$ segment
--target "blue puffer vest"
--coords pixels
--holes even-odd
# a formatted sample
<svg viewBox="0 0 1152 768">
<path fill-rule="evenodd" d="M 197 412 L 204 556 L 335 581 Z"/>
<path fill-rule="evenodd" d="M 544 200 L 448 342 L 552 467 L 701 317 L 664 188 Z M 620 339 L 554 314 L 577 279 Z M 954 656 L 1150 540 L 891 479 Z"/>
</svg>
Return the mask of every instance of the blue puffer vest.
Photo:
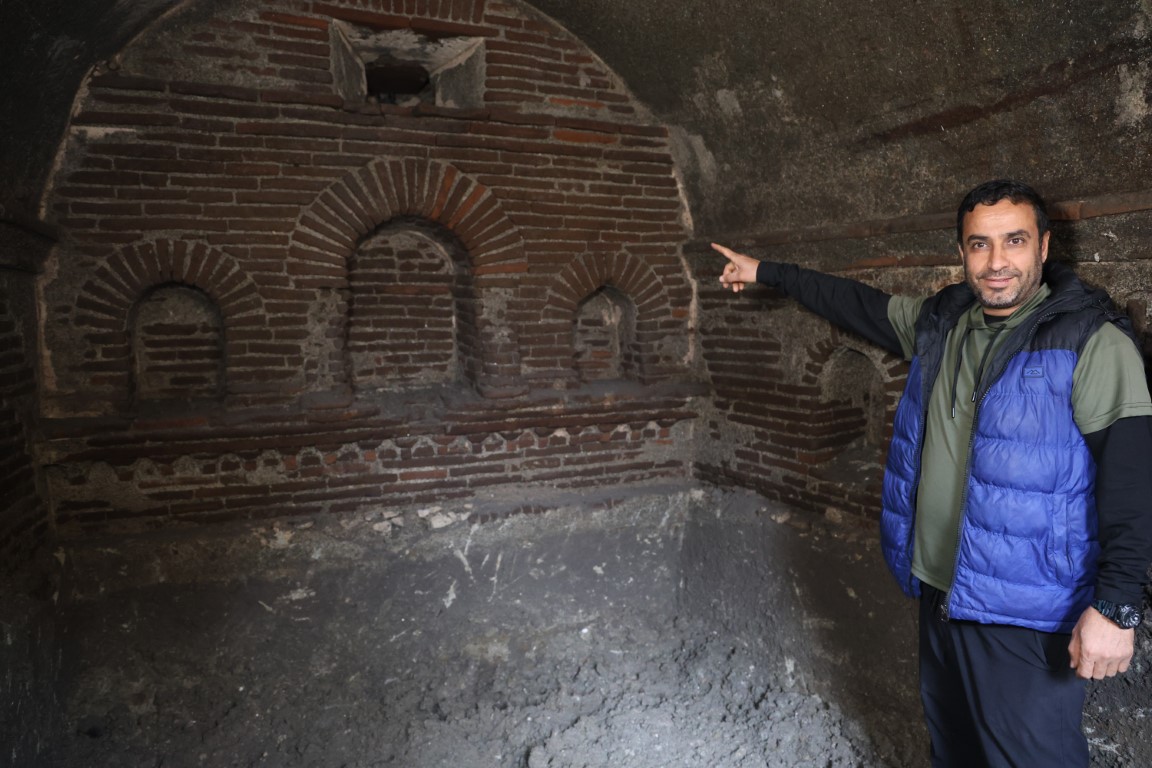
<svg viewBox="0 0 1152 768">
<path fill-rule="evenodd" d="M 1024 324 L 1014 328 L 990 362 L 978 399 L 969 456 L 957 561 L 946 605 L 950 618 L 1027 627 L 1049 632 L 1069 632 L 1093 597 L 1099 549 L 1096 524 L 1093 458 L 1073 419 L 1071 401 L 1073 373 L 1083 343 L 1105 322 L 1113 322 L 1131 334 L 1125 317 L 1115 312 L 1106 294 L 1087 288 L 1066 266 L 1046 264 L 1043 277 L 1053 293 Z M 976 299 L 966 284 L 947 287 L 926 302 L 916 323 L 915 355 L 902 399 L 897 409 L 883 486 L 882 509 L 882 547 L 890 569 L 908 596 L 919 596 L 920 584 L 911 571 L 916 498 L 929 395 L 941 369 L 946 337 Z"/>
</svg>

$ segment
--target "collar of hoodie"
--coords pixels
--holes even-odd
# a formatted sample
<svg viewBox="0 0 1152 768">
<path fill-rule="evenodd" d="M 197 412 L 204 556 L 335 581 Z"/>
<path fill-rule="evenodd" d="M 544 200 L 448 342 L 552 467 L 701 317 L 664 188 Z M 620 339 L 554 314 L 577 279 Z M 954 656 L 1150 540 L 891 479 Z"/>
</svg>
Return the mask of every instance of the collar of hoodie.
<svg viewBox="0 0 1152 768">
<path fill-rule="evenodd" d="M 983 381 L 988 361 L 1000 335 L 1005 330 L 1020 324 L 1052 293 L 1046 284 L 1041 284 L 1040 289 L 1021 307 L 1010 315 L 1005 317 L 991 317 L 984 313 L 983 307 L 977 304 L 970 309 L 963 324 L 964 330 L 956 351 L 956 355 L 951 384 L 951 417 L 956 418 L 959 376 L 969 338 L 974 331 L 991 331 L 992 335 L 982 353 L 977 368 L 971 401 L 975 403 Z"/>
</svg>

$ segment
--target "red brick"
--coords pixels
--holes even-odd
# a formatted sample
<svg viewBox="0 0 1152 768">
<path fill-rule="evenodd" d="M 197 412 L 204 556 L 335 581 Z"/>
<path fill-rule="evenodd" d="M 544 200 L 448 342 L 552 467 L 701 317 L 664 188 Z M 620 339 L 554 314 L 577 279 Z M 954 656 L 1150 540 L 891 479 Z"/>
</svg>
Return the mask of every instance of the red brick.
<svg viewBox="0 0 1152 768">
<path fill-rule="evenodd" d="M 303 16 L 274 12 L 265 11 L 260 13 L 260 18 L 271 22 L 293 26 L 306 27 L 325 30 L 329 29 L 329 21 L 325 18 L 320 18 Z"/>
</svg>

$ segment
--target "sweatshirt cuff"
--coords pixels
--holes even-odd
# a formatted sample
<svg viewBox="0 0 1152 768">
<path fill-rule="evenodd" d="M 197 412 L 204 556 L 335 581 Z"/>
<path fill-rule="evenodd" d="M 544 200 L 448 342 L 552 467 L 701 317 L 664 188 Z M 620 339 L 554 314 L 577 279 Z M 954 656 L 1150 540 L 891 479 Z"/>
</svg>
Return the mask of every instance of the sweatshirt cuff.
<svg viewBox="0 0 1152 768">
<path fill-rule="evenodd" d="M 761 261 L 757 268 L 756 279 L 756 283 L 774 287 L 780 283 L 780 265 L 776 263 L 767 261 Z"/>
<path fill-rule="evenodd" d="M 1097 584 L 1094 595 L 1094 600 L 1105 600 L 1113 603 L 1120 604 L 1134 605 L 1140 607 L 1144 601 L 1143 589 L 1132 590 L 1108 586 Z"/>
</svg>

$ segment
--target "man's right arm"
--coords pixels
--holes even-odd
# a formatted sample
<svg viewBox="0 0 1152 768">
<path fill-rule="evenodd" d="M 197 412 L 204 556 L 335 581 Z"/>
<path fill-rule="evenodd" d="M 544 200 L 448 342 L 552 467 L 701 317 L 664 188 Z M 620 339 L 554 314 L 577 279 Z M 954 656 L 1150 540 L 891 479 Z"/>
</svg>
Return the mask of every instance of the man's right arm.
<svg viewBox="0 0 1152 768">
<path fill-rule="evenodd" d="M 899 338 L 889 318 L 888 307 L 891 295 L 855 280 L 826 274 L 793 265 L 762 261 L 757 270 L 757 282 L 774 287 L 798 301 L 801 305 L 836 325 L 859 335 L 896 355 L 904 354 Z"/>
<path fill-rule="evenodd" d="M 753 281 L 776 288 L 797 301 L 806 308 L 836 325 L 859 335 L 885 349 L 900 356 L 905 354 L 898 335 L 889 318 L 888 307 L 891 295 L 858 281 L 822 273 L 789 264 L 757 260 L 713 243 L 714 249 L 721 253 L 729 262 L 721 276 L 721 283 L 735 291 L 743 290 L 745 283 Z"/>
</svg>

